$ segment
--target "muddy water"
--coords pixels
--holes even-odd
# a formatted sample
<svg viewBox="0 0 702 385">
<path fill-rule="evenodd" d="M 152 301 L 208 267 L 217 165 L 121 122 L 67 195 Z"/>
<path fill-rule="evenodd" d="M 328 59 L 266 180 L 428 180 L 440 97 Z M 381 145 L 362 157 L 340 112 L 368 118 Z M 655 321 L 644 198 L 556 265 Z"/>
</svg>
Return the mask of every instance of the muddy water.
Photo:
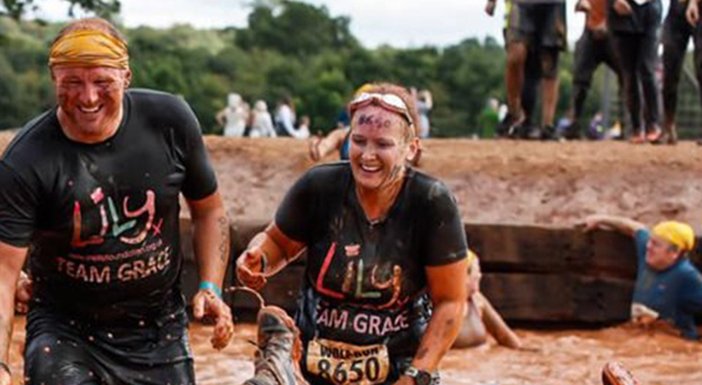
<svg viewBox="0 0 702 385">
<path fill-rule="evenodd" d="M 643 385 L 702 385 L 702 343 L 686 341 L 663 332 L 637 329 L 625 325 L 593 331 L 574 330 L 562 331 L 540 331 L 516 330 L 529 350 L 516 352 L 496 345 L 492 342 L 474 349 L 454 350 L 448 353 L 442 364 L 443 384 L 488 385 L 600 385 L 600 368 L 606 361 L 619 360 L 633 372 Z M 196 377 L 199 385 L 238 385 L 253 374 L 252 356 L 256 348 L 249 342 L 255 339 L 255 330 L 253 325 L 239 325 L 234 342 L 222 352 L 213 351 L 209 345 L 209 327 L 193 324 L 191 328 L 191 340 L 195 356 Z M 21 348 L 24 335 L 24 318 L 17 318 L 10 361 L 14 373 L 21 373 Z M 20 377 L 16 375 L 13 384 L 21 384 Z"/>
</svg>

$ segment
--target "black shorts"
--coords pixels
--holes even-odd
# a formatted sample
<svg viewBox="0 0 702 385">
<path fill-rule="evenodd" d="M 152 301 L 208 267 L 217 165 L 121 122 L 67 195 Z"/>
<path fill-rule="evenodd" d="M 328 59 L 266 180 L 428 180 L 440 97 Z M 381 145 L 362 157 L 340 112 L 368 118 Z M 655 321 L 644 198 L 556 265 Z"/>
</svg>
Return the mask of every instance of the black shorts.
<svg viewBox="0 0 702 385">
<path fill-rule="evenodd" d="M 29 313 L 27 323 L 27 339 L 25 353 L 25 385 L 93 384 L 98 385 L 156 385 L 171 384 L 194 385 L 195 381 L 192 355 L 189 348 L 187 330 L 187 316 L 184 311 L 153 320 L 123 327 L 94 327 L 35 306 Z"/>
<path fill-rule="evenodd" d="M 550 48 L 554 49 L 565 50 L 567 45 L 566 22 L 566 8 L 565 1 L 561 3 L 540 3 L 532 4 L 514 3 L 509 14 L 509 19 L 506 28 L 506 41 L 508 44 L 512 42 L 523 42 L 536 48 Z"/>
</svg>

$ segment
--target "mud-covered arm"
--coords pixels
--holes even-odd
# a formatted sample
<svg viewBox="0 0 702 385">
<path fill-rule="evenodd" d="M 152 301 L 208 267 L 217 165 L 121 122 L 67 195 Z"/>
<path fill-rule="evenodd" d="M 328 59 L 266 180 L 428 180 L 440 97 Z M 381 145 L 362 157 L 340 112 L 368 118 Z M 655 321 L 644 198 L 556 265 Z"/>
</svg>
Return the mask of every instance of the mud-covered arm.
<svg viewBox="0 0 702 385">
<path fill-rule="evenodd" d="M 239 257 L 236 262 L 236 268 L 237 276 L 242 283 L 247 286 L 257 290 L 261 289 L 267 283 L 267 277 L 276 273 L 286 266 L 288 262 L 298 256 L 305 246 L 302 242 L 296 241 L 283 233 L 273 221 L 265 230 L 253 237 L 247 248 Z"/>
<path fill-rule="evenodd" d="M 217 284 L 221 289 L 229 258 L 229 221 L 220 194 L 216 192 L 200 200 L 187 200 L 192 219 L 194 252 L 201 281 L 207 281 Z"/>
<path fill-rule="evenodd" d="M 18 279 L 27 254 L 27 247 L 16 247 L 0 241 L 0 361 L 9 366 L 9 350 L 11 341 L 13 321 L 16 283 Z M 2 367 L 0 367 L 0 385 L 10 385 L 10 374 Z"/>
<path fill-rule="evenodd" d="M 211 316 L 215 322 L 214 334 L 211 342 L 214 348 L 221 349 L 227 345 L 233 334 L 233 325 L 230 307 L 221 300 L 222 286 L 229 259 L 229 223 L 221 197 L 217 191 L 206 197 L 198 200 L 187 200 L 191 213 L 193 229 L 193 243 L 200 281 L 199 289 L 193 300 L 193 313 L 195 318 L 199 319 L 206 315 Z"/>
<path fill-rule="evenodd" d="M 433 312 L 417 352 L 412 362 L 413 367 L 430 372 L 436 371 L 441 359 L 450 348 L 460 331 L 462 317 L 465 312 L 467 294 L 466 273 L 468 260 L 465 258 L 447 265 L 435 266 L 426 266 L 426 270 L 429 294 L 433 304 Z"/>
</svg>

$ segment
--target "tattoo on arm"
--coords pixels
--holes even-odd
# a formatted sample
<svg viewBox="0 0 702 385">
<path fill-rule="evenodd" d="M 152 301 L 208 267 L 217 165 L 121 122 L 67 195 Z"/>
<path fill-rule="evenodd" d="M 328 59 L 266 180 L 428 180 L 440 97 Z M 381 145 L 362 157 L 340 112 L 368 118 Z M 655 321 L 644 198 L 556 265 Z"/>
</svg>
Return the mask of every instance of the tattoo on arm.
<svg viewBox="0 0 702 385">
<path fill-rule="evenodd" d="M 221 236 L 221 242 L 219 246 L 220 258 L 221 262 L 226 264 L 228 260 L 229 254 L 228 249 L 229 251 L 229 226 L 228 221 L 226 216 L 223 216 L 218 219 L 219 228 Z"/>
</svg>

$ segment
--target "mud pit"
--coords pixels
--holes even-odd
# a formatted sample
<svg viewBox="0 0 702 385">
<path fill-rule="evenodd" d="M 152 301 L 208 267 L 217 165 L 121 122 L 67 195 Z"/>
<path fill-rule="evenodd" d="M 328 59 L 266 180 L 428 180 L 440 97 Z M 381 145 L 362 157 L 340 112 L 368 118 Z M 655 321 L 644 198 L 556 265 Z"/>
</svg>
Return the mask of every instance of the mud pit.
<svg viewBox="0 0 702 385">
<path fill-rule="evenodd" d="M 624 326 L 593 331 L 572 330 L 558 331 L 537 331 L 517 330 L 517 334 L 521 337 L 530 351 L 514 351 L 498 346 L 492 340 L 479 348 L 449 351 L 442 363 L 442 384 L 454 385 L 600 385 L 600 369 L 606 361 L 619 360 L 634 373 L 642 385 L 702 385 L 702 373 L 699 369 L 699 358 L 702 354 L 702 343 L 688 342 L 662 332 L 640 330 Z M 254 325 L 238 325 L 234 341 L 221 352 L 216 352 L 209 346 L 210 328 L 194 323 L 190 331 L 195 360 L 196 377 L 198 385 L 239 385 L 253 374 L 253 356 L 255 348 L 248 341 L 256 340 Z M 15 324 L 15 333 L 10 360 L 14 373 L 21 373 L 21 359 L 18 353 L 24 336 L 24 318 L 18 317 Z M 19 376 L 15 376 L 14 385 L 21 384 Z"/>
<path fill-rule="evenodd" d="M 635 146 L 620 142 L 538 143 L 503 141 L 429 140 L 420 166 L 425 172 L 437 176 L 449 185 L 458 199 L 464 221 L 483 223 L 518 223 L 569 226 L 591 213 L 606 213 L 628 216 L 650 224 L 666 217 L 690 222 L 699 233 L 702 229 L 702 147 L 686 142 L 676 146 Z M 614 359 L 622 361 L 645 384 L 702 384 L 702 373 L 699 369 L 699 359 L 702 355 L 702 344 L 685 341 L 662 332 L 646 331 L 621 326 L 597 330 L 532 331 L 516 330 L 527 346 L 535 350 L 514 352 L 490 343 L 477 349 L 451 351 L 442 362 L 443 383 L 496 385 L 525 384 L 600 384 L 599 373 L 604 363 Z M 206 139 L 232 220 L 271 218 L 279 201 L 292 182 L 312 164 L 306 157 L 306 144 L 289 139 L 227 139 L 214 137 Z M 252 325 L 239 325 L 235 342 L 222 352 L 214 352 L 209 346 L 209 330 L 201 325 L 193 325 L 191 331 L 198 383 L 202 385 L 238 384 L 252 374 L 253 346 L 245 341 L 255 339 Z M 17 318 L 11 361 L 14 373 L 21 373 L 20 349 L 23 338 L 23 318 Z M 9 136 L 0 134 L 0 147 L 4 148 Z M 20 383 L 20 376 L 15 375 L 15 383 Z"/>
</svg>

